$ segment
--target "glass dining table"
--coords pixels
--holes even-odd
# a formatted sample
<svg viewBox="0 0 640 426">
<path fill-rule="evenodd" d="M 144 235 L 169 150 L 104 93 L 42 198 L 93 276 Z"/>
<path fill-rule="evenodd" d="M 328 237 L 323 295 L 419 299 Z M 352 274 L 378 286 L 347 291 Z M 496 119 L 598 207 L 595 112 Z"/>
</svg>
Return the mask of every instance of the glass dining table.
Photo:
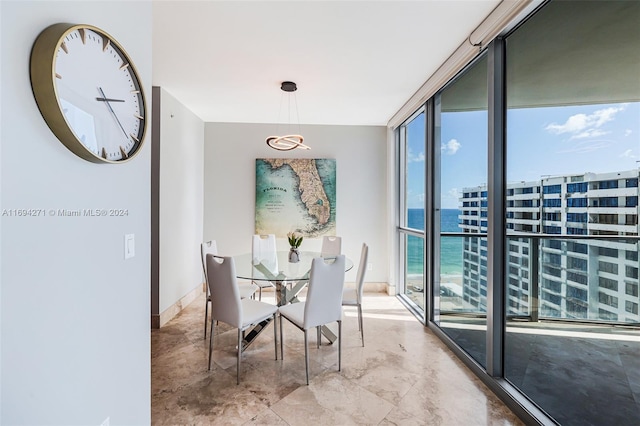
<svg viewBox="0 0 640 426">
<path fill-rule="evenodd" d="M 298 295 L 307 285 L 309 281 L 309 276 L 313 259 L 322 255 L 318 252 L 300 251 L 299 262 L 289 262 L 289 251 L 278 251 L 275 257 L 269 260 L 255 261 L 251 253 L 233 256 L 237 278 L 254 281 L 269 281 L 274 285 L 276 294 L 276 302 L 278 306 L 299 302 Z M 269 318 L 246 332 L 243 341 L 243 350 L 245 350 L 261 332 L 273 319 Z M 336 339 L 335 334 L 324 325 L 321 332 L 332 344 Z M 345 272 L 353 268 L 353 260 L 345 258 Z"/>
</svg>

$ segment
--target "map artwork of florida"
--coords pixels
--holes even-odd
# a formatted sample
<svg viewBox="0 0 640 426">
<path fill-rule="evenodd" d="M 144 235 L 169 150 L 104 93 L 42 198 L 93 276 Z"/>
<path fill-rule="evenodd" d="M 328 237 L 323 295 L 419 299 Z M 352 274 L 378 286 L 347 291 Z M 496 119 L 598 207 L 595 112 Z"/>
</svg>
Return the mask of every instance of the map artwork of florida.
<svg viewBox="0 0 640 426">
<path fill-rule="evenodd" d="M 336 159 L 256 159 L 256 189 L 255 234 L 274 234 L 280 238 L 293 231 L 301 232 L 304 236 L 314 238 L 326 235 L 333 236 L 336 230 Z"/>
</svg>

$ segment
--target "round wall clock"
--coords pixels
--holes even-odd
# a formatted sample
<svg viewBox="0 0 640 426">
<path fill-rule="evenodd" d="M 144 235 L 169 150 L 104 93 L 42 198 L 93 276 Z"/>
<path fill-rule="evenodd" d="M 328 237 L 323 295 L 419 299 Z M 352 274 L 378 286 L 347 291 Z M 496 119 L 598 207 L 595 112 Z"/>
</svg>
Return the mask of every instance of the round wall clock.
<svg viewBox="0 0 640 426">
<path fill-rule="evenodd" d="M 135 66 L 119 43 L 107 33 L 95 26 L 60 23 L 46 28 L 37 38 L 32 49 L 30 63 L 31 84 L 36 101 L 43 117 L 54 134 L 67 148 L 80 157 L 91 162 L 120 163 L 129 160 L 139 152 L 144 140 L 147 117 L 147 110 L 143 90 Z"/>
</svg>

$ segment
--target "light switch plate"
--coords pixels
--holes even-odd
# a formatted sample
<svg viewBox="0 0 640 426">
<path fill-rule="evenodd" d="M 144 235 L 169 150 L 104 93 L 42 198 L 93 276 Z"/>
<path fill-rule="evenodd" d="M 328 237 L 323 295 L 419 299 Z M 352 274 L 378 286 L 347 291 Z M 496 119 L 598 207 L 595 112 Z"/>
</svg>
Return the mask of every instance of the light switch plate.
<svg viewBox="0 0 640 426">
<path fill-rule="evenodd" d="M 126 234 L 124 237 L 124 256 L 126 260 L 135 256 L 135 234 Z"/>
</svg>

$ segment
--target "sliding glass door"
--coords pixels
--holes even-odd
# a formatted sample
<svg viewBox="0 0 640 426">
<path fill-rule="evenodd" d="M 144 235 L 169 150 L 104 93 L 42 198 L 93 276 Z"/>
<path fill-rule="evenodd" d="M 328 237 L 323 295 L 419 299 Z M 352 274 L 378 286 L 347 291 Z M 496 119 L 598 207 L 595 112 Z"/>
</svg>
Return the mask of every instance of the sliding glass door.
<svg viewBox="0 0 640 426">
<path fill-rule="evenodd" d="M 510 397 L 514 411 L 549 422 L 547 416 L 564 425 L 607 424 L 640 425 L 640 283 L 639 279 L 640 153 L 640 1 L 547 1 L 481 51 L 476 58 L 398 128 L 400 183 L 400 218 L 398 232 L 401 260 L 401 297 L 483 380 Z"/>
<path fill-rule="evenodd" d="M 439 197 L 435 201 L 434 217 L 439 237 L 434 240 L 435 251 L 441 255 L 435 260 L 434 289 L 435 306 L 439 307 L 439 315 L 435 317 L 436 324 L 464 350 L 480 364 L 485 366 L 486 352 L 487 268 L 486 258 L 487 204 L 486 190 L 487 172 L 487 57 L 483 55 L 463 73 L 435 96 L 435 124 L 436 168 L 435 183 Z"/>
<path fill-rule="evenodd" d="M 640 2 L 551 2 L 506 38 L 507 154 L 506 234 L 507 238 L 506 295 L 505 378 L 562 424 L 640 424 L 640 340 L 638 306 L 638 215 L 640 140 Z"/>
</svg>

